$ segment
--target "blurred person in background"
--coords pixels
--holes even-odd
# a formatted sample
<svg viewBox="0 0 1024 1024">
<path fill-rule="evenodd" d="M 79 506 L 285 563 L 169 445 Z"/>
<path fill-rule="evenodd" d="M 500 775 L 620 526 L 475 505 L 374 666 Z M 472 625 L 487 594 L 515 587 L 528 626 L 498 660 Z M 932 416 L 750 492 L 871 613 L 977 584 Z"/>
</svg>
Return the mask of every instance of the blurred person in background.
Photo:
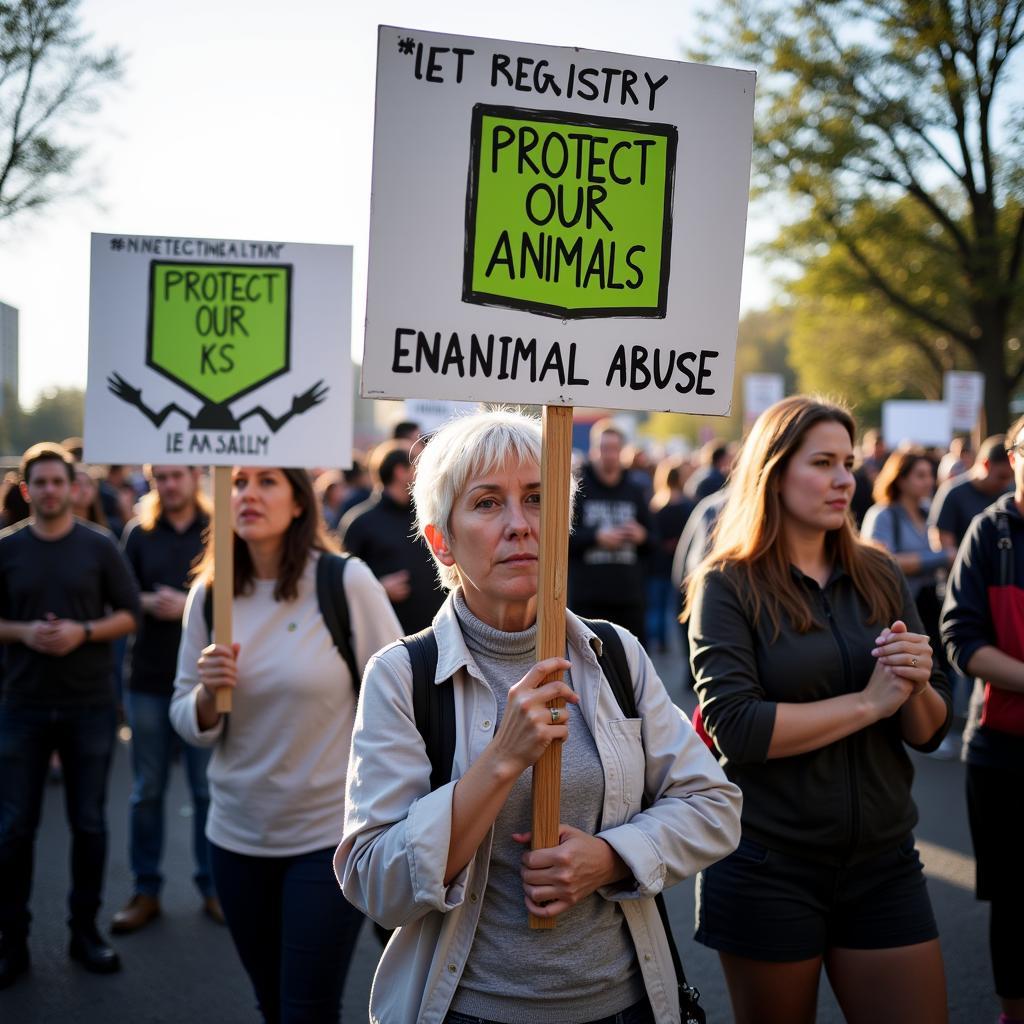
<svg viewBox="0 0 1024 1024">
<path fill-rule="evenodd" d="M 692 473 L 685 487 L 686 495 L 697 503 L 725 486 L 732 466 L 734 451 L 727 443 L 720 439 L 709 440 L 700 450 L 700 467 Z"/>
<path fill-rule="evenodd" d="M 650 504 L 650 509 L 658 539 L 657 545 L 649 559 L 647 591 L 647 641 L 663 654 L 668 650 L 669 619 L 678 613 L 677 602 L 672 580 L 672 562 L 679 540 L 695 504 L 683 493 L 683 459 L 676 457 L 661 459 L 654 473 L 654 494 Z"/>
<path fill-rule="evenodd" d="M 126 514 L 123 492 L 123 486 L 130 483 L 126 466 L 119 465 L 109 465 L 105 475 L 100 475 L 99 482 L 100 499 L 107 522 L 107 526 L 113 534 L 116 540 L 120 540 L 126 522 L 131 517 L 130 513 Z"/>
<path fill-rule="evenodd" d="M 72 510 L 74 515 L 80 519 L 101 527 L 106 530 L 108 526 L 107 519 L 101 503 L 98 483 L 87 467 L 81 464 L 77 464 L 74 471 L 74 481 L 72 485 Z"/>
<path fill-rule="evenodd" d="M 941 486 L 935 496 L 929 514 L 929 528 L 938 547 L 945 549 L 959 547 L 974 517 L 983 511 L 998 498 L 1013 487 L 1013 473 L 1005 450 L 1006 440 L 1003 434 L 988 437 L 979 447 L 975 463 L 969 471 Z"/>
<path fill-rule="evenodd" d="M 974 461 L 974 453 L 970 437 L 957 437 L 952 440 L 948 452 L 942 456 L 938 466 L 937 479 L 940 486 L 950 480 L 960 476 L 972 468 Z"/>
<path fill-rule="evenodd" d="M 144 927 L 160 914 L 165 818 L 164 800 L 174 753 L 180 746 L 192 803 L 191 825 L 195 883 L 206 915 L 223 924 L 223 917 L 212 883 L 205 829 L 209 800 L 207 773 L 210 750 L 178 743 L 169 718 L 190 571 L 202 550 L 212 514 L 212 505 L 199 486 L 199 470 L 189 466 L 156 465 L 145 468 L 153 489 L 139 502 L 139 516 L 126 526 L 122 548 L 141 591 L 142 621 L 133 645 L 126 697 L 127 719 L 130 726 L 133 784 L 129 807 L 129 860 L 134 883 L 131 898 L 114 916 L 111 931 L 126 934 Z"/>
<path fill-rule="evenodd" d="M 345 484 L 341 472 L 337 470 L 325 470 L 317 475 L 314 484 L 314 491 L 319 502 L 322 514 L 326 524 L 330 530 L 337 530 L 341 516 L 341 511 L 345 495 Z"/>
<path fill-rule="evenodd" d="M 976 681 L 963 743 L 967 770 L 967 806 L 976 866 L 976 898 L 990 903 L 989 947 L 996 992 L 1002 1002 L 1001 1024 L 1020 1024 L 1024 1019 L 1024 873 L 1021 869 L 1021 812 L 1024 790 L 1024 420 L 1021 416 L 1007 432 L 1007 453 L 1014 476 L 1014 491 L 999 498 L 973 519 L 954 564 L 943 609 L 942 628 L 951 661 Z"/>
<path fill-rule="evenodd" d="M 10 471 L 3 477 L 2 488 L 2 499 L 0 499 L 0 528 L 5 528 L 17 524 L 30 516 L 30 507 L 22 493 L 19 474 L 15 471 Z"/>
<path fill-rule="evenodd" d="M 70 506 L 74 464 L 69 454 L 57 445 L 42 442 L 24 452 L 21 469 L 23 493 L 31 508 L 30 518 L 0 534 L 0 642 L 7 644 L 0 716 L 0 989 L 28 970 L 29 905 L 35 842 L 50 754 L 57 750 L 64 768 L 65 808 L 71 831 L 71 890 L 68 897 L 69 955 L 93 973 L 110 973 L 120 969 L 120 958 L 97 930 L 107 852 L 106 805 L 108 776 L 115 742 L 116 714 L 112 681 L 112 641 L 135 630 L 139 609 L 134 580 L 110 534 L 74 517 Z"/>
<path fill-rule="evenodd" d="M 372 484 L 366 462 L 366 455 L 361 451 L 353 450 L 352 465 L 347 469 L 342 470 L 342 475 L 345 486 L 345 493 L 339 511 L 339 522 L 350 509 L 368 499 L 372 493 Z"/>
<path fill-rule="evenodd" d="M 854 472 L 855 489 L 851 504 L 851 511 L 858 527 L 862 524 L 864 516 L 873 502 L 873 489 L 875 480 L 889 454 L 880 431 L 871 428 L 864 433 L 859 449 Z"/>
<path fill-rule="evenodd" d="M 656 542 L 652 534 L 653 522 L 643 490 L 629 479 L 620 457 L 626 436 L 611 419 L 602 419 L 593 424 L 590 434 L 590 460 L 583 468 L 569 541 L 569 603 L 581 617 L 606 619 L 624 627 L 643 640 L 646 622 L 646 561 Z"/>
<path fill-rule="evenodd" d="M 422 431 L 419 423 L 411 420 L 403 420 L 395 424 L 392 434 L 392 440 L 399 442 L 410 451 L 419 442 L 422 436 Z"/>
<path fill-rule="evenodd" d="M 370 455 L 370 471 L 376 485 L 375 493 L 366 501 L 349 510 L 342 521 L 339 532 L 344 549 L 366 562 L 385 589 L 405 634 L 413 634 L 427 627 L 443 603 L 444 595 L 437 582 L 433 559 L 423 539 L 415 534 L 416 518 L 411 489 L 415 474 L 408 450 L 400 440 L 380 444 Z"/>
</svg>

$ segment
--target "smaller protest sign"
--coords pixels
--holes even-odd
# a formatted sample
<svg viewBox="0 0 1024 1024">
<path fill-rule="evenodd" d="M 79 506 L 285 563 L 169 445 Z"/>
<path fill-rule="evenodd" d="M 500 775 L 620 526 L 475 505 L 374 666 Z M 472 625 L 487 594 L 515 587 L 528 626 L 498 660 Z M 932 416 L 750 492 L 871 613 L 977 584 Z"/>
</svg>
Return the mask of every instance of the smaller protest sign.
<svg viewBox="0 0 1024 1024">
<path fill-rule="evenodd" d="M 760 414 L 782 399 L 786 393 L 783 374 L 761 373 L 749 373 L 744 376 L 744 420 L 747 425 L 752 424 Z"/>
<path fill-rule="evenodd" d="M 953 431 L 949 406 L 945 402 L 889 400 L 882 404 L 882 427 L 884 443 L 891 449 L 907 444 L 945 448 L 952 439 Z"/>
<path fill-rule="evenodd" d="M 952 431 L 973 431 L 978 424 L 984 400 L 985 377 L 983 373 L 971 371 L 947 371 L 944 375 L 944 401 L 950 406 Z"/>
</svg>

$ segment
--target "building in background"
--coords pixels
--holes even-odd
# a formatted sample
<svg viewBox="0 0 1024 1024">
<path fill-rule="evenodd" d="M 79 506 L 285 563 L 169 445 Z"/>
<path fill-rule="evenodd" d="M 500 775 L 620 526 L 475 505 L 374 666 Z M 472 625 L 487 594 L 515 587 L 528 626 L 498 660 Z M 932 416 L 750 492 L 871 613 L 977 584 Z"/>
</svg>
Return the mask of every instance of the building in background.
<svg viewBox="0 0 1024 1024">
<path fill-rule="evenodd" d="M 18 332 L 19 313 L 17 308 L 0 302 L 0 416 L 8 412 L 7 405 L 8 399 L 17 404 L 19 391 Z"/>
</svg>

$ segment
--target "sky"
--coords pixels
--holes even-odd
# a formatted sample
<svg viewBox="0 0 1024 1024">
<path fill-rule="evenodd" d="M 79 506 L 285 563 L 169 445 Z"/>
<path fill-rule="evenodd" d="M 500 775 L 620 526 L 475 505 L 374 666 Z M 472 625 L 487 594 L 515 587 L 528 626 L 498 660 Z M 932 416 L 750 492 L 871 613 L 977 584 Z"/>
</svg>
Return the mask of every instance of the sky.
<svg viewBox="0 0 1024 1024">
<path fill-rule="evenodd" d="M 77 199 L 0 227 L 0 299 L 20 309 L 20 398 L 28 406 L 47 388 L 86 385 L 90 232 L 194 236 L 354 245 L 353 351 L 361 355 L 368 232 L 377 29 L 378 24 L 677 59 L 696 36 L 695 0 L 643 0 L 627 8 L 618 0 L 519 0 L 507 6 L 437 0 L 430 4 L 389 2 L 359 4 L 327 0 L 177 0 L 172 4 L 117 0 L 83 0 L 80 16 L 96 47 L 115 45 L 126 54 L 124 81 L 105 92 L 100 113 L 87 121 L 88 152 L 81 177 L 97 171 L 100 182 L 89 200 Z M 773 288 L 764 266 L 748 256 L 744 268 L 742 309 L 759 308 L 770 303 Z M 770 235 L 770 226 L 752 219 L 748 226 L 748 247 Z"/>
</svg>

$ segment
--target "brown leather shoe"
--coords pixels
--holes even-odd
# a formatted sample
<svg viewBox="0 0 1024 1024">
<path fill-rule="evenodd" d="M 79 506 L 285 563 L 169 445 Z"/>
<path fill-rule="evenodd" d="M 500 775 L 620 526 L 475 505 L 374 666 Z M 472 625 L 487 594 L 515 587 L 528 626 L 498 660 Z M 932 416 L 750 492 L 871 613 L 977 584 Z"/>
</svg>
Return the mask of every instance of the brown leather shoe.
<svg viewBox="0 0 1024 1024">
<path fill-rule="evenodd" d="M 225 925 L 226 923 L 221 904 L 216 896 L 210 896 L 203 899 L 203 912 L 212 920 L 218 924 Z"/>
<path fill-rule="evenodd" d="M 111 927 L 111 932 L 117 934 L 125 934 L 139 930 L 161 914 L 160 901 L 155 897 L 140 893 L 135 893 L 127 904 L 113 916 Z"/>
</svg>

